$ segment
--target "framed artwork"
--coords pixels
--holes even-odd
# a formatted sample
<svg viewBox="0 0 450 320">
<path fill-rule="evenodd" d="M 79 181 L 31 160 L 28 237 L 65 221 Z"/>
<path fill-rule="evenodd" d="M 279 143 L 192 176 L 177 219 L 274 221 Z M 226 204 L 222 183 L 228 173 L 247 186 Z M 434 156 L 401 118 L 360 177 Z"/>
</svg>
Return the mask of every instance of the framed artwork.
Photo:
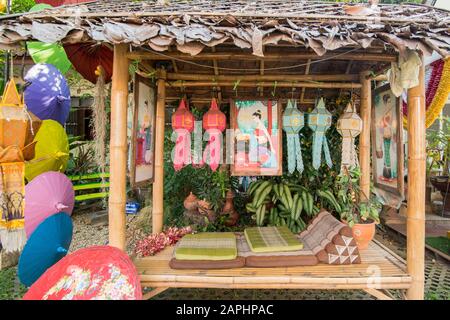
<svg viewBox="0 0 450 320">
<path fill-rule="evenodd" d="M 392 92 L 389 83 L 375 90 L 373 94 L 372 111 L 372 161 L 374 185 L 384 190 L 403 196 L 404 192 L 404 161 L 402 116 L 400 106 L 400 99 L 396 97 Z"/>
<path fill-rule="evenodd" d="M 249 176 L 282 175 L 282 142 L 281 119 L 281 103 L 276 100 L 264 99 L 266 100 L 232 100 L 230 104 L 231 105 L 230 120 L 231 122 L 230 127 L 233 131 L 233 137 L 230 142 L 231 152 L 231 174 L 235 176 Z"/>
<path fill-rule="evenodd" d="M 151 85 L 150 80 L 135 74 L 134 89 L 134 108 L 132 125 L 130 167 L 130 181 L 133 188 L 148 182 L 153 182 L 154 176 L 154 151 L 156 96 L 156 89 Z"/>
</svg>

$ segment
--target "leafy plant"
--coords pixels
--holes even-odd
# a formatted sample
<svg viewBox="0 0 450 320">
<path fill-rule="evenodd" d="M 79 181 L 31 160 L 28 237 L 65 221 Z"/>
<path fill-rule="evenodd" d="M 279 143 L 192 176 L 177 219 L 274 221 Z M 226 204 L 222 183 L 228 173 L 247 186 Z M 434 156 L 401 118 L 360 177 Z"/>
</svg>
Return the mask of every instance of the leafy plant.
<svg viewBox="0 0 450 320">
<path fill-rule="evenodd" d="M 427 174 L 434 170 L 443 169 L 444 175 L 448 173 L 448 162 L 450 155 L 449 139 L 450 139 L 450 117 L 443 117 L 443 126 L 442 130 L 428 129 L 426 134 L 427 146 L 426 150 L 427 152 Z"/>
<path fill-rule="evenodd" d="M 359 180 L 361 174 L 359 168 L 353 168 L 349 169 L 345 169 L 343 173 L 337 177 L 334 193 L 330 190 L 318 190 L 317 195 L 322 199 L 324 203 L 329 205 L 339 214 L 340 218 L 348 223 L 350 227 L 357 223 L 362 223 L 372 221 L 379 222 L 379 212 L 381 208 L 381 203 L 374 197 L 365 197 L 361 199 L 360 195 Z"/>
<path fill-rule="evenodd" d="M 94 172 L 97 168 L 95 161 L 95 156 L 93 148 L 89 144 L 88 142 L 80 140 L 81 136 L 69 136 L 69 159 L 66 171 L 66 175 L 82 175 Z"/>
</svg>

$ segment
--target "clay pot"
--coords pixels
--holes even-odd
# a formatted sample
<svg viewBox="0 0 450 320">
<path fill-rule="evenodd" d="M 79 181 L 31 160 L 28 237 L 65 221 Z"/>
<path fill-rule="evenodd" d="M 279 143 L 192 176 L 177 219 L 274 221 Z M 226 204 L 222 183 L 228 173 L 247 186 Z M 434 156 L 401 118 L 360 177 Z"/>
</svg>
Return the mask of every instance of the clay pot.
<svg viewBox="0 0 450 320">
<path fill-rule="evenodd" d="M 189 211 L 197 209 L 198 205 L 198 201 L 199 201 L 197 197 L 191 192 L 190 193 L 186 198 L 183 203 L 185 208 Z"/>
<path fill-rule="evenodd" d="M 230 219 L 228 219 L 224 222 L 226 226 L 230 227 L 236 225 L 237 222 L 239 218 L 239 213 L 235 210 L 233 202 L 234 195 L 233 191 L 229 190 L 226 195 L 226 201 L 221 214 L 224 215 L 228 215 Z"/>
<path fill-rule="evenodd" d="M 208 201 L 204 200 L 200 200 L 197 202 L 198 206 L 198 212 L 199 210 L 200 214 L 207 215 L 211 213 L 212 210 L 213 212 L 211 204 Z"/>
<path fill-rule="evenodd" d="M 370 242 L 374 238 L 375 234 L 375 225 L 376 225 L 375 221 L 374 221 L 370 223 L 360 224 L 356 224 L 352 227 L 352 231 L 353 237 L 355 240 L 357 244 L 357 246 L 359 250 L 363 250 L 367 248 Z"/>
</svg>

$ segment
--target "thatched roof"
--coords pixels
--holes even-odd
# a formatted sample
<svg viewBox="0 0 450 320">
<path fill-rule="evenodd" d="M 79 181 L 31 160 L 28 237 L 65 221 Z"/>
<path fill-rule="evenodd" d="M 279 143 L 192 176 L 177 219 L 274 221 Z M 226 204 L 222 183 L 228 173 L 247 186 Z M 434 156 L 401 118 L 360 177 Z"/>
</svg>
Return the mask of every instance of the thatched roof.
<svg viewBox="0 0 450 320">
<path fill-rule="evenodd" d="M 201 0 L 179 1 L 171 0 L 162 5 L 150 0 L 135 1 L 113 0 L 100 0 L 80 5 L 68 6 L 16 16 L 3 17 L 0 29 L 0 46 L 13 46 L 23 41 L 35 39 L 46 42 L 81 42 L 94 41 L 112 43 L 130 43 L 136 46 L 147 46 L 156 51 L 165 51 L 174 45 L 179 51 L 193 55 L 200 53 L 205 47 L 213 47 L 220 44 L 229 43 L 239 48 L 250 48 L 255 56 L 263 56 L 265 45 L 286 44 L 310 48 L 321 56 L 328 51 L 346 47 L 368 48 L 374 46 L 392 48 L 401 53 L 407 48 L 422 51 L 427 54 L 434 50 L 445 56 L 450 50 L 450 12 L 423 5 L 406 4 L 400 5 L 381 5 L 362 8 L 361 15 L 351 15 L 355 9 L 349 4 L 299 0 L 273 0 L 243 1 L 235 0 L 205 1 Z"/>
</svg>

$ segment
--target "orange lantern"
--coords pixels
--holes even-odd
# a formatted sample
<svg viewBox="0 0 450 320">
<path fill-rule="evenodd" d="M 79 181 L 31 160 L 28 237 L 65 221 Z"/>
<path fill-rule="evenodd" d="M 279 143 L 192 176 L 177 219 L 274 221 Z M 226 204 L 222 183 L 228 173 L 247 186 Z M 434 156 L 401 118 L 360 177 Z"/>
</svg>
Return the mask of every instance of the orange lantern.
<svg viewBox="0 0 450 320">
<path fill-rule="evenodd" d="M 208 164 L 214 172 L 218 167 L 221 161 L 222 151 L 221 147 L 222 145 L 222 133 L 226 127 L 226 117 L 224 113 L 220 111 L 220 110 L 215 99 L 211 100 L 211 106 L 209 111 L 203 116 L 203 126 L 209 138 L 208 144 L 205 149 L 203 156 L 203 161 Z"/>
<path fill-rule="evenodd" d="M 191 137 L 190 133 L 194 130 L 194 117 L 187 107 L 184 99 L 182 99 L 177 110 L 172 116 L 172 127 L 177 137 L 176 140 L 175 151 L 173 157 L 174 167 L 176 171 L 180 170 L 186 165 L 191 163 Z"/>
</svg>

